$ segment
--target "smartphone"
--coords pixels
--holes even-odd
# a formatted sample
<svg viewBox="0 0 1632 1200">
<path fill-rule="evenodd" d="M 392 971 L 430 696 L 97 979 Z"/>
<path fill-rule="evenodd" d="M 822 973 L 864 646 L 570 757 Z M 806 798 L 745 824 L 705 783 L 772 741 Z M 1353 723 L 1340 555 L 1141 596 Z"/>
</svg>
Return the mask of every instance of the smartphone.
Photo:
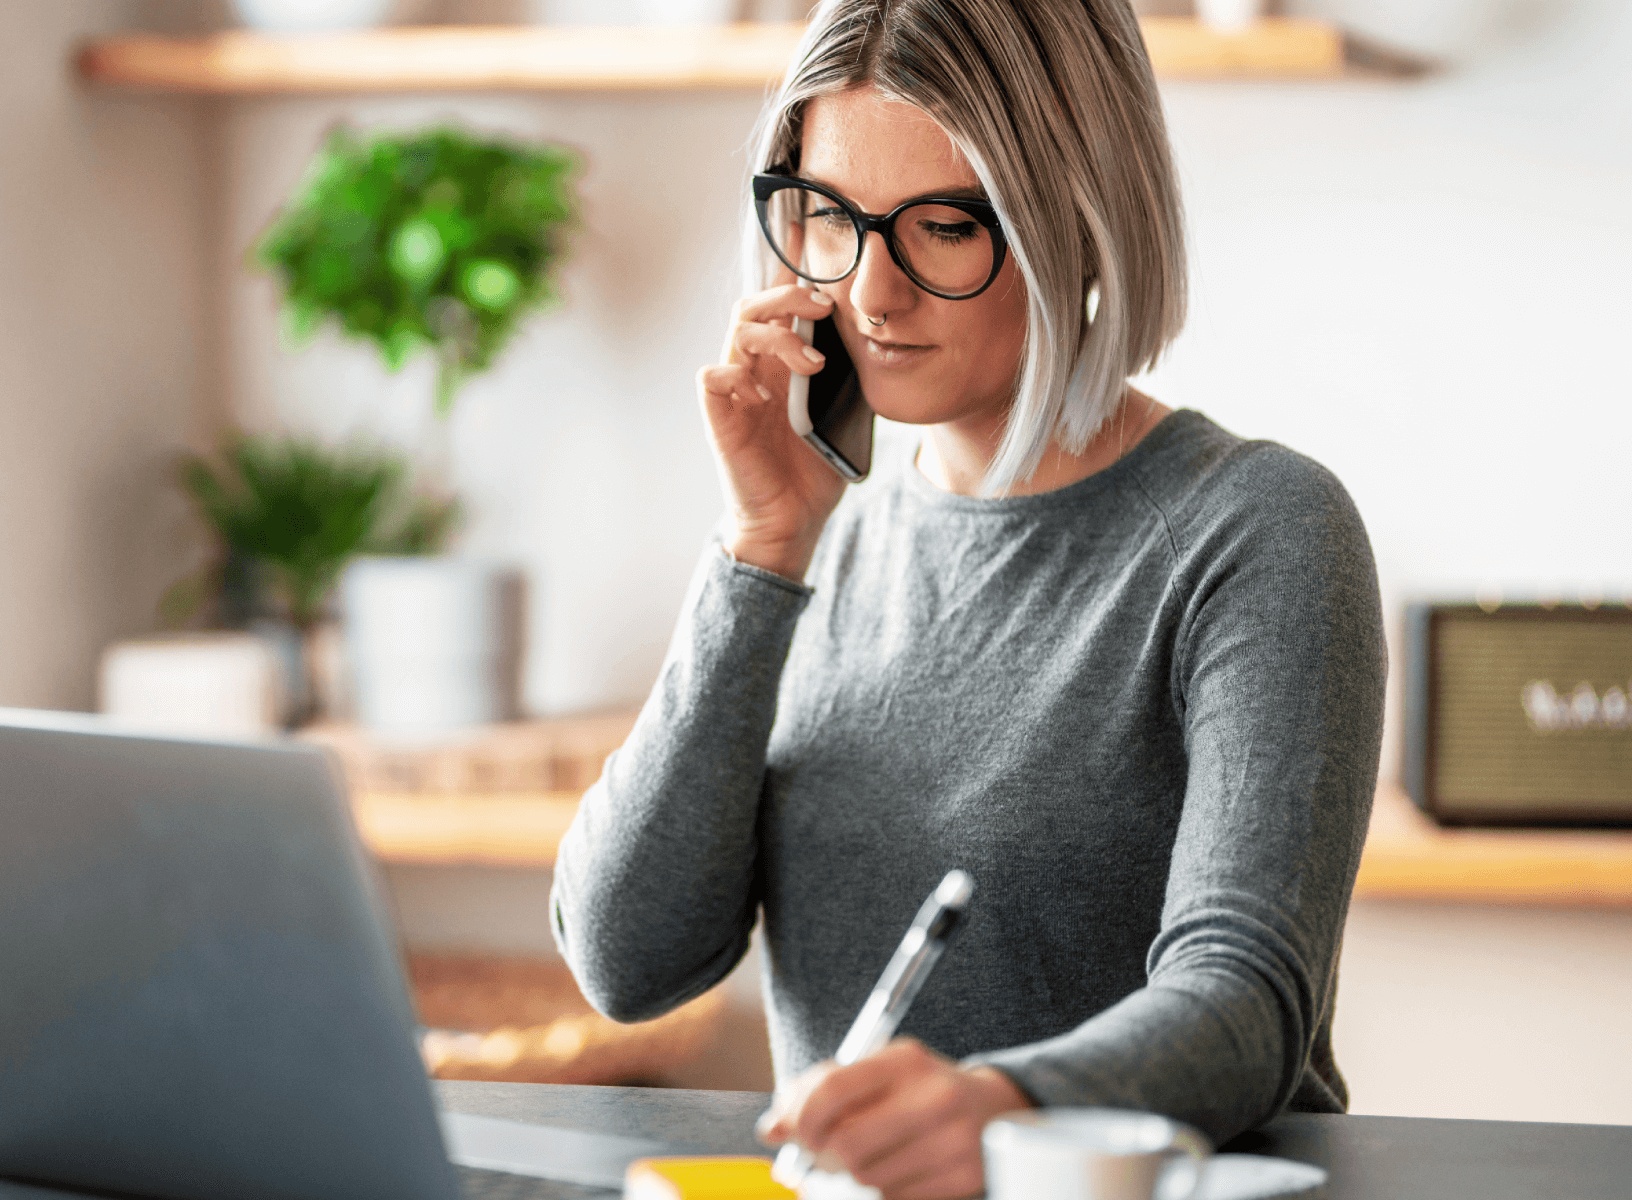
<svg viewBox="0 0 1632 1200">
<path fill-rule="evenodd" d="M 804 341 L 825 355 L 824 368 L 814 376 L 791 374 L 788 391 L 788 414 L 791 427 L 809 444 L 849 483 L 863 481 L 870 471 L 873 448 L 874 414 L 863 395 L 855 369 L 832 317 L 812 321 L 796 318 L 794 329 Z"/>
</svg>

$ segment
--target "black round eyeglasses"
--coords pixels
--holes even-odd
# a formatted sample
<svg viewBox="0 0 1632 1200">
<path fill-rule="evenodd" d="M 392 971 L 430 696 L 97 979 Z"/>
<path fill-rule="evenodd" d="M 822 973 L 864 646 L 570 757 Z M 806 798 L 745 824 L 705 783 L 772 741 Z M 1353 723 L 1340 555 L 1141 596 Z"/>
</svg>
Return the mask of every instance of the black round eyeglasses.
<svg viewBox="0 0 1632 1200">
<path fill-rule="evenodd" d="M 1006 255 L 1006 241 L 994 208 L 983 199 L 928 197 L 911 200 L 882 215 L 864 213 L 821 184 L 781 174 L 756 174 L 751 182 L 756 212 L 765 237 L 780 260 L 801 277 L 815 283 L 834 283 L 848 276 L 859 264 L 867 233 L 878 232 L 896 265 L 921 289 L 942 299 L 970 299 L 984 292 L 997 277 Z"/>
</svg>

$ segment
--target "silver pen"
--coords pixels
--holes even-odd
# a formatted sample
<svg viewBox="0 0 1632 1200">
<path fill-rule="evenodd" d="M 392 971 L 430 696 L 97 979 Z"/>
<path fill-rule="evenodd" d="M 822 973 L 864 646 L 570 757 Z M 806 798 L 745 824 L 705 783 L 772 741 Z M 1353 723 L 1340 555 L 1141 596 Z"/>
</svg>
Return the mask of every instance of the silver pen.
<svg viewBox="0 0 1632 1200">
<path fill-rule="evenodd" d="M 951 869 L 920 909 L 834 1056 L 837 1066 L 848 1066 L 882 1048 L 893 1036 L 961 920 L 973 890 L 973 880 L 965 871 Z M 789 1142 L 778 1152 L 771 1172 L 774 1181 L 795 1189 L 815 1165 L 813 1156 L 796 1142 Z"/>
</svg>

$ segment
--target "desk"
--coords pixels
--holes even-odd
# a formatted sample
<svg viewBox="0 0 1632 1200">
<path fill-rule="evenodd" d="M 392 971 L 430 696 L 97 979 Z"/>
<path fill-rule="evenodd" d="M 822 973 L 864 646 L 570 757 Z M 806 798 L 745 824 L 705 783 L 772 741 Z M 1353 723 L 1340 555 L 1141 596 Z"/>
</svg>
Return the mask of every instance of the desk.
<svg viewBox="0 0 1632 1200">
<path fill-rule="evenodd" d="M 1265 1130 L 1241 1136 L 1224 1149 L 1294 1159 L 1325 1167 L 1331 1174 L 1328 1200 L 1625 1200 L 1632 1191 L 1632 1127 L 1295 1114 L 1273 1121 Z M 761 1093 L 680 1091 L 580 1086 L 441 1082 L 438 1086 L 444 1106 L 458 1111 L 680 1143 L 701 1153 L 763 1153 L 752 1138 L 752 1123 L 770 1099 Z M 467 1173 L 467 1200 L 598 1200 L 617 1193 L 571 1185 Z"/>
<path fill-rule="evenodd" d="M 1632 1191 L 1632 1127 L 1293 1114 L 1228 1143 L 1226 1151 L 1280 1156 L 1321 1166 L 1331 1172 L 1327 1200 L 1625 1200 Z M 442 1082 L 436 1085 L 443 1105 L 453 1111 L 661 1141 L 692 1153 L 763 1154 L 752 1135 L 753 1122 L 770 1100 L 767 1094 L 538 1084 Z M 608 1200 L 616 1191 L 460 1168 L 464 1200 Z M 0 1181 L 0 1200 L 92 1200 L 77 1193 Z"/>
</svg>

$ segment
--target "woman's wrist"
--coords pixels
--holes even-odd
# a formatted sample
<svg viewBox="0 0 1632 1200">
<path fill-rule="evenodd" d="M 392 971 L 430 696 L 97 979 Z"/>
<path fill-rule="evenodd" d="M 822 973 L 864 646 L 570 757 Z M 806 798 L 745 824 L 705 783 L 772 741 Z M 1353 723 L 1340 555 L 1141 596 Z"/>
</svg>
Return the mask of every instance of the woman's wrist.
<svg viewBox="0 0 1632 1200">
<path fill-rule="evenodd" d="M 988 1065 L 963 1068 L 964 1073 L 979 1085 L 981 1096 L 981 1108 L 986 1121 L 1007 1112 L 1036 1107 L 1031 1098 L 1003 1071 Z"/>
<path fill-rule="evenodd" d="M 812 558 L 814 548 L 795 543 L 759 541 L 739 534 L 724 541 L 722 545 L 734 560 L 780 576 L 793 582 L 802 584 Z"/>
</svg>

